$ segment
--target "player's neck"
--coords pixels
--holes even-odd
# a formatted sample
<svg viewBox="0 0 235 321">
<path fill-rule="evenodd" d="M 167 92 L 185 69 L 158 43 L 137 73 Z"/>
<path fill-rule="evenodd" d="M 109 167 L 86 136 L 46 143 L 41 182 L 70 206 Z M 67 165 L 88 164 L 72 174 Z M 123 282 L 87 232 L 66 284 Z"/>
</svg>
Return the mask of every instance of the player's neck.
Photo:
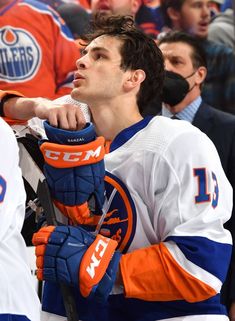
<svg viewBox="0 0 235 321">
<path fill-rule="evenodd" d="M 110 106 L 99 106 L 99 108 L 91 108 L 92 115 L 93 121 L 95 125 L 97 134 L 105 137 L 106 140 L 112 141 L 117 135 L 119 133 L 124 129 L 129 127 L 134 124 L 138 122 L 143 118 L 140 114 L 137 106 L 133 106 L 122 105 L 124 106 L 110 108 Z"/>
</svg>

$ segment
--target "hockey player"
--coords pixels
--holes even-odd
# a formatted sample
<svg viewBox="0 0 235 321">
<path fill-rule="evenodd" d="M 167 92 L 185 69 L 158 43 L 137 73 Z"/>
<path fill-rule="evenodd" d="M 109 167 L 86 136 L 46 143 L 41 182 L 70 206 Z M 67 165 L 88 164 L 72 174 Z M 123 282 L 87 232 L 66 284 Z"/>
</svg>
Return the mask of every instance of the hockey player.
<svg viewBox="0 0 235 321">
<path fill-rule="evenodd" d="M 27 263 L 27 255 L 25 243 L 21 234 L 21 230 L 25 214 L 25 193 L 20 169 L 18 164 L 19 160 L 17 144 L 13 132 L 7 124 L 0 117 L 0 146 L 1 150 L 0 163 L 0 251 L 0 287 L 1 291 L 0 306 L 0 321 L 8 320 L 17 321 L 40 321 L 40 303 L 34 285 L 33 279 L 31 275 L 30 269 Z"/>
<path fill-rule="evenodd" d="M 6 0 L 0 2 L 0 88 L 4 90 L 17 90 L 29 97 L 44 97 L 52 99 L 70 93 L 71 89 L 73 74 L 76 67 L 75 62 L 80 55 L 79 49 L 77 47 L 70 31 L 58 14 L 48 6 L 37 1 L 31 0 L 20 1 L 16 0 Z"/>
<path fill-rule="evenodd" d="M 63 304 L 58 285 L 61 281 L 73 287 L 80 320 L 93 321 L 147 321 L 163 320 L 186 321 L 223 321 L 228 320 L 225 309 L 220 303 L 220 289 L 226 275 L 231 253 L 231 234 L 223 228 L 223 223 L 230 218 L 232 206 L 232 189 L 222 169 L 216 149 L 207 136 L 187 122 L 168 119 L 161 116 L 142 118 L 140 112 L 154 93 L 161 90 L 164 70 L 162 55 L 154 42 L 135 28 L 131 17 L 105 17 L 96 21 L 94 33 L 90 35 L 82 58 L 77 61 L 72 97 L 89 105 L 97 135 L 111 142 L 109 153 L 104 156 L 106 173 L 105 182 L 106 193 L 102 217 L 96 226 L 97 215 L 90 216 L 90 222 L 83 220 L 82 209 L 87 210 L 88 195 L 82 193 L 85 185 L 100 195 L 92 184 L 87 184 L 89 177 L 98 174 L 91 169 L 101 161 L 103 153 L 102 140 L 92 135 L 92 125 L 87 124 L 86 131 L 70 132 L 61 131 L 46 124 L 48 141 L 43 141 L 41 146 L 46 164 L 45 171 L 54 201 L 64 205 L 64 213 L 80 224 L 76 226 L 46 226 L 35 234 L 33 241 L 36 246 L 38 277 L 47 281 L 42 304 L 44 320 L 66 320 Z M 88 232 L 95 224 L 97 236 Z M 93 139 L 93 143 L 85 141 L 88 136 Z M 82 135 L 84 144 L 80 145 Z"/>
</svg>

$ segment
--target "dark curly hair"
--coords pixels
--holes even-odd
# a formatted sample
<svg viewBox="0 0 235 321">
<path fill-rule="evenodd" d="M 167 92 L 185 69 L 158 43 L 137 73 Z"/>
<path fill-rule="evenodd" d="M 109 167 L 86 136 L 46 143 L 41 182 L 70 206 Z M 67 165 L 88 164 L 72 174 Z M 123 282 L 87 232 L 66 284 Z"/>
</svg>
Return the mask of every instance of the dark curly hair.
<svg viewBox="0 0 235 321">
<path fill-rule="evenodd" d="M 82 40 L 86 42 L 86 44 L 98 37 L 102 35 L 106 35 L 116 37 L 122 41 L 122 44 L 120 52 L 121 56 L 121 63 L 120 68 L 123 70 L 134 70 L 141 69 L 145 72 L 146 76 L 145 80 L 141 84 L 140 90 L 137 97 L 137 103 L 141 114 L 145 108 L 153 98 L 161 93 L 162 89 L 164 74 L 164 63 L 161 51 L 159 49 L 153 39 L 152 39 L 146 35 L 136 27 L 132 16 L 108 16 L 97 14 L 99 15 L 95 15 L 91 23 L 91 32 L 82 37 Z"/>
</svg>

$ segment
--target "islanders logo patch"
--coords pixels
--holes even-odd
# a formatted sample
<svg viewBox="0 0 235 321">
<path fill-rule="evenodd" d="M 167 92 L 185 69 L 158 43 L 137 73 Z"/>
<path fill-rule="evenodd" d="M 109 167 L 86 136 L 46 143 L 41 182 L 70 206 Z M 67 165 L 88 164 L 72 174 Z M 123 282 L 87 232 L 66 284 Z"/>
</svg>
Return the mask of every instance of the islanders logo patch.
<svg viewBox="0 0 235 321">
<path fill-rule="evenodd" d="M 9 26 L 5 26 L 2 28 L 0 28 L 0 79 L 9 82 L 18 82 L 27 81 L 33 78 L 37 72 L 40 66 L 41 62 L 41 50 L 39 45 L 34 37 L 26 30 Z"/>
<path fill-rule="evenodd" d="M 121 252 L 125 253 L 130 245 L 132 241 L 135 234 L 136 228 L 136 211 L 134 203 L 128 190 L 124 184 L 116 177 L 110 173 L 106 172 L 105 181 L 105 185 L 107 201 L 108 204 L 107 211 L 105 218 L 100 230 L 100 234 L 111 238 L 117 241 L 119 245 L 118 247 Z"/>
</svg>

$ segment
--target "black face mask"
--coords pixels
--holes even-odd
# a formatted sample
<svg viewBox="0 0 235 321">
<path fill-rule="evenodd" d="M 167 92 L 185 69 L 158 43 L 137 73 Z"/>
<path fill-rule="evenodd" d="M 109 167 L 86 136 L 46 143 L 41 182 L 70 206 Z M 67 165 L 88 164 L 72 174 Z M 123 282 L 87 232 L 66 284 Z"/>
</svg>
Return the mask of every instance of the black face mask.
<svg viewBox="0 0 235 321">
<path fill-rule="evenodd" d="M 190 89 L 189 84 L 186 79 L 191 77 L 195 72 L 195 70 L 192 74 L 185 78 L 181 76 L 181 75 L 174 72 L 169 71 L 165 71 L 165 77 L 163 86 L 162 99 L 163 102 L 173 107 L 182 101 L 188 93 L 190 91 L 194 88 L 194 86 Z"/>
</svg>

